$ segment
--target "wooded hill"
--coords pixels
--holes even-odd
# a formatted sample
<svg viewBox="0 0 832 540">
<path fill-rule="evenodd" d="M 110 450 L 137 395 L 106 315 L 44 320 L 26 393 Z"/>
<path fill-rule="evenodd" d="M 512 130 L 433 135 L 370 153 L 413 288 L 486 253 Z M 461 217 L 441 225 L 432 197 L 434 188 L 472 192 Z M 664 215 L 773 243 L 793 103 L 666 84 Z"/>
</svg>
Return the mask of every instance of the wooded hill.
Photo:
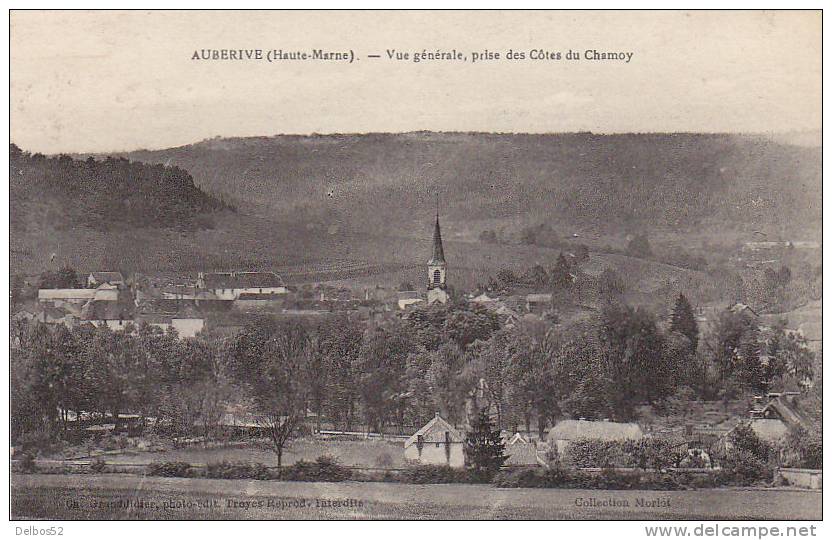
<svg viewBox="0 0 832 540">
<path fill-rule="evenodd" d="M 205 213 L 228 209 L 227 205 L 198 188 L 188 172 L 178 167 L 158 164 L 151 165 L 119 158 L 75 160 L 68 156 L 46 157 L 40 154 L 28 154 L 12 143 L 10 147 L 10 179 L 9 183 L 13 230 L 25 229 L 28 221 L 35 220 L 57 228 L 83 227 L 101 231 L 107 231 L 129 227 L 179 227 L 194 229 L 205 227 Z"/>
<path fill-rule="evenodd" d="M 507 266 L 521 273 L 537 262 L 548 268 L 566 243 L 585 243 L 592 252 L 591 263 L 613 248 L 624 250 L 629 233 L 648 232 L 655 252 L 663 243 L 677 249 L 713 253 L 715 243 L 732 252 L 743 242 L 761 239 L 820 240 L 820 147 L 760 136 L 691 134 L 598 135 L 589 133 L 541 135 L 418 132 L 401 134 L 290 136 L 214 139 L 166 150 L 132 152 L 114 156 L 44 158 L 13 151 L 10 189 L 12 206 L 11 271 L 39 273 L 50 264 L 147 272 L 225 269 L 327 270 L 328 279 L 359 278 L 371 284 L 421 282 L 429 248 L 438 191 L 447 253 L 452 259 L 449 278 L 460 288 L 470 288 Z M 523 230 L 543 231 L 533 245 L 523 245 Z M 493 231 L 498 244 L 482 240 L 484 231 Z M 650 280 L 662 273 L 650 270 L 638 274 Z M 221 200 L 233 204 L 237 212 L 224 212 Z"/>
<path fill-rule="evenodd" d="M 528 224 L 544 220 L 612 229 L 688 228 L 733 229 L 785 236 L 819 236 L 821 211 L 820 198 L 820 148 L 788 144 L 770 137 L 721 134 L 632 134 L 600 135 L 589 133 L 533 135 L 417 132 L 401 134 L 290 136 L 214 139 L 168 150 L 131 152 L 125 156 L 143 162 L 176 164 L 191 172 L 197 184 L 213 193 L 225 193 L 231 200 L 260 205 L 276 216 L 295 215 L 307 221 L 319 221 L 361 231 L 376 231 L 381 227 L 405 235 L 434 212 L 434 192 L 440 192 L 442 213 L 448 220 L 481 221 L 525 220 Z"/>
</svg>

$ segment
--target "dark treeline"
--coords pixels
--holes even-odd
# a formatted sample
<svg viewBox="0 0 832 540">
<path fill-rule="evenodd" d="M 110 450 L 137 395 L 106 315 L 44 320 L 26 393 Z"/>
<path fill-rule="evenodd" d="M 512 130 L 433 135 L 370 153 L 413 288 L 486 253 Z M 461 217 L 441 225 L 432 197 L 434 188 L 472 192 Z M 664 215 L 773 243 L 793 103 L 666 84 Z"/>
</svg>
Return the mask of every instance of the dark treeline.
<svg viewBox="0 0 832 540">
<path fill-rule="evenodd" d="M 12 206 L 21 211 L 20 205 L 46 205 L 45 219 L 53 225 L 82 225 L 103 231 L 127 225 L 161 227 L 174 226 L 203 228 L 211 223 L 206 213 L 230 208 L 226 204 L 199 189 L 188 172 L 178 167 L 145 164 L 118 158 L 75 160 L 68 156 L 46 157 L 40 154 L 29 154 L 11 143 L 10 150 L 10 198 Z"/>
<path fill-rule="evenodd" d="M 286 441 L 313 417 L 318 428 L 412 431 L 438 412 L 453 423 L 463 427 L 479 410 L 488 409 L 501 429 L 544 430 L 562 418 L 633 420 L 641 404 L 667 411 L 690 399 L 730 399 L 774 389 L 798 388 L 811 381 L 814 357 L 801 337 L 787 331 L 782 324 L 762 330 L 747 314 L 725 310 L 711 330 L 701 336 L 688 301 L 680 294 L 669 321 L 659 321 L 646 309 L 610 304 L 594 323 L 552 326 L 542 322 L 501 327 L 498 318 L 480 307 L 458 304 L 415 311 L 407 318 L 368 324 L 343 316 L 312 320 L 262 318 L 251 323 L 233 338 L 205 334 L 185 340 L 146 325 L 117 332 L 88 325 L 72 328 L 19 322 L 12 326 L 11 383 L 12 440 L 24 445 L 39 438 L 55 438 L 76 429 L 66 411 L 84 411 L 94 418 L 129 413 L 157 419 L 154 428 L 173 435 L 215 436 L 229 406 L 257 416 L 280 454 Z"/>
</svg>

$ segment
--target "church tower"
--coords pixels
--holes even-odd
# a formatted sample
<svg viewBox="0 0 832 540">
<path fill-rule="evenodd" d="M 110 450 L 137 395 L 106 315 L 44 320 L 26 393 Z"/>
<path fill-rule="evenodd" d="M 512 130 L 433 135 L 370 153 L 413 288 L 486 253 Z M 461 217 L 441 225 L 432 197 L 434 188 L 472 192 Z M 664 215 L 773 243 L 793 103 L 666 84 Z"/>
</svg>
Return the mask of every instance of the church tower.
<svg viewBox="0 0 832 540">
<path fill-rule="evenodd" d="M 447 303 L 448 297 L 446 290 L 446 273 L 447 269 L 442 242 L 438 211 L 437 210 L 433 239 L 433 254 L 427 264 L 428 276 L 428 282 L 427 286 L 428 294 L 428 304 L 435 302 Z"/>
</svg>

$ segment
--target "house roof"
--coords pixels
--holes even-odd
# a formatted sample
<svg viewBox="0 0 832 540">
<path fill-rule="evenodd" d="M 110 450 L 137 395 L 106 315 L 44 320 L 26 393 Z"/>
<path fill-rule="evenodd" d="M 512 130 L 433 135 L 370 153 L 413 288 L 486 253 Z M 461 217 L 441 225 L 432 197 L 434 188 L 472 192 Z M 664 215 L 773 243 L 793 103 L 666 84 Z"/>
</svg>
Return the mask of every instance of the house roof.
<svg viewBox="0 0 832 540">
<path fill-rule="evenodd" d="M 164 293 L 175 295 L 187 295 L 191 296 L 196 295 L 199 290 L 195 286 L 185 285 L 167 285 L 160 290 Z"/>
<path fill-rule="evenodd" d="M 39 300 L 69 300 L 90 299 L 94 298 L 97 289 L 38 289 L 38 296 Z"/>
<path fill-rule="evenodd" d="M 118 287 L 109 282 L 104 282 L 97 286 L 96 289 L 97 291 L 112 290 L 118 290 Z"/>
<path fill-rule="evenodd" d="M 515 466 L 522 465 L 539 465 L 537 454 L 537 447 L 533 444 L 525 442 L 519 442 L 514 444 L 508 444 L 505 449 L 505 454 L 507 458 L 503 465 Z"/>
<path fill-rule="evenodd" d="M 750 313 L 755 316 L 759 316 L 757 312 L 749 306 L 745 304 L 741 303 L 736 303 L 728 309 L 734 313 Z"/>
<path fill-rule="evenodd" d="M 437 414 L 433 419 L 407 439 L 404 446 L 406 448 L 414 444 L 418 441 L 419 436 L 423 436 L 423 442 L 428 443 L 445 443 L 445 432 L 449 432 L 450 441 L 456 443 L 460 443 L 464 441 L 464 437 L 462 433 L 455 428 Z"/>
<path fill-rule="evenodd" d="M 273 272 L 224 272 L 220 273 L 205 273 L 203 276 L 205 288 L 212 289 L 234 289 L 257 288 L 272 288 L 284 286 L 284 282 L 280 276 Z"/>
<path fill-rule="evenodd" d="M 637 423 L 621 423 L 605 421 L 570 420 L 559 421 L 554 427 L 550 428 L 547 438 L 550 442 L 559 440 L 593 439 L 612 440 L 639 439 L 643 437 L 643 432 Z"/>
<path fill-rule="evenodd" d="M 130 305 L 109 301 L 92 300 L 84 305 L 81 310 L 81 319 L 86 321 L 103 320 L 132 320 L 132 311 Z"/>
<path fill-rule="evenodd" d="M 787 425 L 800 426 L 806 427 L 808 423 L 801 413 L 796 408 L 790 404 L 784 396 L 777 396 L 765 405 L 761 411 L 764 414 L 770 411 L 775 412 L 778 417 L 784 421 Z"/>
<path fill-rule="evenodd" d="M 521 434 L 518 432 L 512 436 L 507 438 L 506 445 L 525 444 L 529 444 L 529 441 Z"/>
<path fill-rule="evenodd" d="M 124 282 L 124 277 L 120 272 L 108 271 L 94 271 L 90 274 L 94 280 L 100 283 L 105 282 Z"/>
<path fill-rule="evenodd" d="M 550 302 L 552 299 L 552 294 L 546 293 L 533 293 L 526 296 L 526 300 L 530 302 Z"/>
<path fill-rule="evenodd" d="M 67 311 L 48 305 L 42 309 L 45 317 L 53 320 L 58 319 L 62 319 L 68 315 Z"/>
<path fill-rule="evenodd" d="M 156 324 L 171 324 L 172 319 L 170 315 L 163 314 L 147 313 L 142 313 L 136 317 L 137 322 L 144 322 L 151 325 Z"/>
</svg>

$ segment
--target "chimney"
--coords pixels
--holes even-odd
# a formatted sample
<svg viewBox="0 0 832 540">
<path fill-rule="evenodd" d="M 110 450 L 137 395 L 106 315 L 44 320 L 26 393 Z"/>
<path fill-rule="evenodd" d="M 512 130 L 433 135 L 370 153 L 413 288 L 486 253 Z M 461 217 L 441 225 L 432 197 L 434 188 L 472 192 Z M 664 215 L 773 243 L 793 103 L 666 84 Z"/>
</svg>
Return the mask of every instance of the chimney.
<svg viewBox="0 0 832 540">
<path fill-rule="evenodd" d="M 440 418 L 440 412 L 436 411 L 438 412 L 435 412 L 435 418 Z"/>
</svg>

